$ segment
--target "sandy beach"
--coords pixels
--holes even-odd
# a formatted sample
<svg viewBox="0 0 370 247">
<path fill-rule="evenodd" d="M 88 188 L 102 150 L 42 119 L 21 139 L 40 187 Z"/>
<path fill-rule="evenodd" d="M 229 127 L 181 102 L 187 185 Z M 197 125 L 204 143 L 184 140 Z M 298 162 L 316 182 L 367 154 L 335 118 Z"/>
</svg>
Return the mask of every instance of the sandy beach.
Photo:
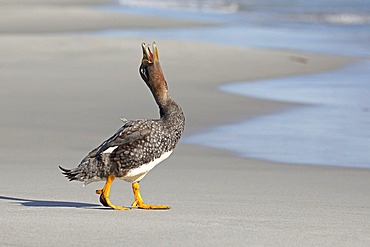
<svg viewBox="0 0 370 247">
<path fill-rule="evenodd" d="M 91 4 L 104 3 L 104 1 L 32 1 L 32 7 L 24 1 L 0 1 L 0 76 L 1 80 L 0 101 L 0 189 L 0 246 L 7 246 L 193 246 L 370 246 L 370 170 L 363 169 L 297 165 L 289 165 L 239 157 L 229 152 L 180 142 L 172 156 L 148 174 L 141 182 L 142 195 L 146 203 L 170 205 L 172 210 L 144 210 L 114 211 L 101 206 L 95 190 L 103 187 L 104 182 L 94 183 L 83 188 L 82 183 L 70 182 L 61 174 L 58 165 L 68 168 L 75 167 L 87 153 L 113 134 L 122 124 L 119 119 L 158 118 L 158 110 L 150 92 L 137 73 L 142 54 L 140 43 L 154 41 L 140 37 L 115 37 L 91 35 L 83 31 L 119 28 L 189 28 L 208 24 L 141 16 L 102 12 L 89 8 Z M 186 117 L 185 137 L 201 132 L 213 126 L 231 123 L 297 106 L 291 103 L 277 102 L 229 94 L 219 91 L 217 87 L 226 83 L 313 73 L 337 69 L 352 62 L 353 58 L 286 51 L 242 48 L 205 43 L 162 39 L 156 39 L 161 62 L 172 97 L 182 106 Z M 113 204 L 130 206 L 133 201 L 131 185 L 123 181 L 114 181 L 110 198 Z"/>
</svg>

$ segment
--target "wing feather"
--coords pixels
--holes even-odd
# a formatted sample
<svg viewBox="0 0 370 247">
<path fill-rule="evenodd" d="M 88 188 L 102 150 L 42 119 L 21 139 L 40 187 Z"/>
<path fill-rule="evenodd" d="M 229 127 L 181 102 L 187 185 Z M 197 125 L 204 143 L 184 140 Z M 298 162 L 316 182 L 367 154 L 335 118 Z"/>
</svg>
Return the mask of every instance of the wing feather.
<svg viewBox="0 0 370 247">
<path fill-rule="evenodd" d="M 108 149 L 112 147 L 118 147 L 125 144 L 138 140 L 150 134 L 151 130 L 149 129 L 143 129 L 139 128 L 136 126 L 126 126 L 128 127 L 123 126 L 117 133 L 103 143 L 102 144 L 98 149 L 95 155 L 96 156 L 100 155 L 102 153 Z"/>
</svg>

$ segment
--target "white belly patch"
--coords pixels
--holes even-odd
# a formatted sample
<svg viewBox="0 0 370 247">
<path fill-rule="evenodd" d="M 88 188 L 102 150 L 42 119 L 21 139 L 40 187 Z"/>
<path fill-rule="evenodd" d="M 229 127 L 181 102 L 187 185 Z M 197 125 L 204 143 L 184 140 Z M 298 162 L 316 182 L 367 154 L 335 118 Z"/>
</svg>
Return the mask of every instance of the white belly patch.
<svg viewBox="0 0 370 247">
<path fill-rule="evenodd" d="M 127 174 L 127 175 L 121 178 L 128 182 L 132 182 L 131 183 L 140 181 L 144 176 L 158 164 L 170 156 L 170 154 L 174 151 L 168 151 L 160 156 L 160 157 L 146 164 L 144 164 L 137 168 L 130 170 Z"/>
</svg>

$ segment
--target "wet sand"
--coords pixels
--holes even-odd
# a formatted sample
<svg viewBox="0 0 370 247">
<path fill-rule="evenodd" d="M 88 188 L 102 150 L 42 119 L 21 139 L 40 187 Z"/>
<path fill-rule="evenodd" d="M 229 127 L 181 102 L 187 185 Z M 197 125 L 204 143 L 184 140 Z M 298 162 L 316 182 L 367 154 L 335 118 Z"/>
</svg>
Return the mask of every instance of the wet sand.
<svg viewBox="0 0 370 247">
<path fill-rule="evenodd" d="M 8 1 L 0 1 L 2 14 L 0 18 L 0 76 L 2 86 L 0 92 L 0 159 L 1 207 L 0 246 L 35 246 L 96 246 L 100 245 L 207 246 L 244 245 L 259 246 L 368 246 L 370 242 L 370 170 L 359 169 L 281 164 L 237 157 L 234 153 L 203 147 L 180 143 L 172 156 L 147 175 L 141 182 L 142 195 L 146 203 L 170 205 L 173 209 L 166 211 L 147 211 L 143 210 L 115 211 L 100 206 L 95 190 L 101 188 L 104 183 L 94 183 L 83 188 L 81 183 L 70 183 L 59 173 L 58 165 L 70 168 L 75 167 L 88 152 L 114 133 L 121 125 L 119 118 L 158 118 L 158 111 L 151 94 L 137 73 L 141 58 L 140 42 L 152 42 L 141 38 L 103 37 L 67 32 L 111 28 L 117 28 L 117 20 L 124 20 L 119 28 L 144 27 L 189 27 L 199 24 L 179 21 L 174 22 L 159 18 L 148 22 L 142 17 L 97 12 L 83 6 L 90 1 L 82 1 L 78 4 L 65 1 L 33 4 L 33 11 L 11 12 L 28 7 L 20 1 L 15 5 Z M 285 51 L 249 49 L 202 43 L 156 39 L 162 65 L 172 97 L 181 104 L 187 119 L 185 136 L 198 133 L 212 126 L 230 123 L 296 106 L 294 104 L 268 101 L 233 95 L 218 91 L 217 87 L 225 83 L 303 74 L 335 69 L 351 62 L 349 58 Z M 123 181 L 114 181 L 110 198 L 114 204 L 129 206 L 133 199 L 130 184 Z M 84 12 L 84 18 L 77 22 L 61 8 Z M 64 25 L 62 21 L 53 24 L 49 21 L 52 16 L 72 20 Z M 15 18 L 13 13 L 26 13 L 29 19 Z"/>
</svg>

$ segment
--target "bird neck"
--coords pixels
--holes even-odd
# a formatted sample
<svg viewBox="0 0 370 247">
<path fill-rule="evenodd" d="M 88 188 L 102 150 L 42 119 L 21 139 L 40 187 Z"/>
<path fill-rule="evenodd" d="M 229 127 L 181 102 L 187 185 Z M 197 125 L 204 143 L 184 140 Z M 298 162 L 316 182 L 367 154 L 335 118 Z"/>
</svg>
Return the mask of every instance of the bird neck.
<svg viewBox="0 0 370 247">
<path fill-rule="evenodd" d="M 156 78 L 155 77 L 154 83 L 150 83 L 148 84 L 151 91 L 156 102 L 160 109 L 165 108 L 166 108 L 170 100 L 171 101 L 172 100 L 168 91 L 167 83 L 166 82 L 163 76 L 161 76 Z"/>
<path fill-rule="evenodd" d="M 181 108 L 174 100 L 170 98 L 166 103 L 165 105 L 159 105 L 160 113 L 160 117 L 163 121 L 168 123 L 170 124 L 169 128 L 175 127 L 183 122 L 184 122 L 184 115 Z"/>
</svg>

